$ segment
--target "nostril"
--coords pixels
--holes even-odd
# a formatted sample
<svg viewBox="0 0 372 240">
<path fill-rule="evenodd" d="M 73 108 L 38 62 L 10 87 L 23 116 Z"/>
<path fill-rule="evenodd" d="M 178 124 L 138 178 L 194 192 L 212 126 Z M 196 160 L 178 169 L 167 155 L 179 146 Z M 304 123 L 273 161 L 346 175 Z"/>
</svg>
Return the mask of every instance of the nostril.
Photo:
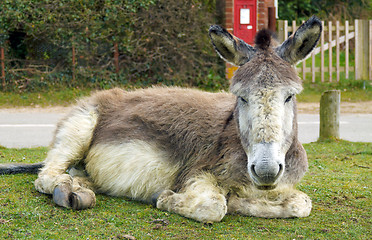
<svg viewBox="0 0 372 240">
<path fill-rule="evenodd" d="M 279 164 L 279 168 L 278 175 L 282 173 L 281 172 L 283 171 L 283 164 Z"/>
<path fill-rule="evenodd" d="M 275 175 L 275 179 L 279 178 L 282 173 L 284 169 L 283 164 L 279 164 L 279 170 L 276 176 Z"/>
<path fill-rule="evenodd" d="M 259 178 L 259 177 L 256 172 L 255 169 L 255 165 L 252 165 L 251 168 L 251 173 L 252 173 L 254 177 Z"/>
</svg>

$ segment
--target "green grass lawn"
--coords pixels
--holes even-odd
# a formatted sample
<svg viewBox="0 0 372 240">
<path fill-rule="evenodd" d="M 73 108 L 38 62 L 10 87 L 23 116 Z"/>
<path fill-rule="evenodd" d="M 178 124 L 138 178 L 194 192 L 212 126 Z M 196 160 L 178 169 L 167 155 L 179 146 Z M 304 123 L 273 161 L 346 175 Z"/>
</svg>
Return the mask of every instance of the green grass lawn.
<svg viewBox="0 0 372 240">
<path fill-rule="evenodd" d="M 95 89 L 88 89 L 69 88 L 65 89 L 53 89 L 48 91 L 32 92 L 0 92 L 0 108 L 23 107 L 32 107 L 67 106 L 76 102 L 76 99 L 89 95 Z M 372 101 L 372 81 L 355 81 L 343 80 L 339 83 L 331 82 L 333 83 L 311 83 L 311 81 L 306 80 L 304 83 L 304 91 L 296 98 L 300 102 L 319 102 L 322 92 L 333 89 L 337 89 L 341 90 L 341 100 L 344 101 L 349 102 Z"/>
<path fill-rule="evenodd" d="M 344 73 L 341 73 L 341 77 L 340 82 L 327 82 L 329 81 L 321 82 L 320 79 L 320 73 L 316 73 L 316 83 L 311 82 L 311 74 L 307 73 L 307 79 L 303 83 L 303 90 L 297 97 L 298 102 L 319 102 L 321 97 L 322 93 L 328 90 L 332 90 L 336 89 L 341 91 L 341 101 L 348 102 L 355 102 L 372 101 L 372 81 L 366 80 L 348 80 L 344 78 Z"/>
<path fill-rule="evenodd" d="M 309 159 L 309 171 L 297 187 L 312 197 L 313 207 L 312 214 L 308 218 L 278 219 L 266 219 L 231 215 L 227 215 L 221 222 L 210 225 L 203 224 L 174 214 L 158 210 L 149 205 L 121 198 L 98 195 L 96 207 L 88 210 L 76 211 L 61 208 L 54 205 L 50 196 L 44 195 L 37 192 L 33 185 L 36 175 L 25 174 L 0 176 L 0 239 L 130 239 L 130 236 L 140 239 L 370 239 L 372 222 L 371 176 L 372 143 L 358 143 L 342 141 L 317 143 L 305 144 Z M 0 162 L 35 162 L 43 160 L 48 148 L 22 149 L 14 149 L 0 148 Z"/>
</svg>

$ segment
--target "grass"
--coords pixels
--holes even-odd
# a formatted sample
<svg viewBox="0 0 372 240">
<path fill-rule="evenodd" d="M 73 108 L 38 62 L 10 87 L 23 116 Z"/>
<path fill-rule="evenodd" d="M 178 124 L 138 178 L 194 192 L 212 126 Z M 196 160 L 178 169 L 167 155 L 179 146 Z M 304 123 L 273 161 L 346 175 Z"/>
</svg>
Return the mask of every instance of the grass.
<svg viewBox="0 0 372 240">
<path fill-rule="evenodd" d="M 231 215 L 227 215 L 222 222 L 211 225 L 207 225 L 170 213 L 157 210 L 149 205 L 122 198 L 116 198 L 103 195 L 97 195 L 97 206 L 92 209 L 81 211 L 74 211 L 57 207 L 53 203 L 51 197 L 37 192 L 32 185 L 37 175 L 24 174 L 0 176 L 1 193 L 0 198 L 0 239 L 127 239 L 131 236 L 137 239 L 370 239 L 371 234 L 371 173 L 372 143 L 358 143 L 342 141 L 316 142 L 305 145 L 309 159 L 309 171 L 297 187 L 312 197 L 313 209 L 310 217 L 299 219 L 266 219 Z M 0 148 L 0 162 L 36 162 L 45 158 L 47 148 L 23 149 L 14 149 Z"/>
<path fill-rule="evenodd" d="M 37 107 L 60 106 L 67 106 L 75 103 L 78 98 L 89 95 L 95 89 L 68 88 L 64 89 L 52 89 L 48 91 L 30 92 L 0 92 L 0 108 L 23 107 Z M 338 83 L 334 82 L 330 83 L 326 82 L 322 83 L 319 81 L 312 83 L 308 80 L 304 81 L 304 91 L 296 98 L 300 102 L 319 102 L 322 93 L 327 90 L 336 89 L 341 90 L 341 100 L 344 101 L 349 102 L 372 101 L 372 81 L 363 81 L 347 80 L 343 79 Z"/>
<path fill-rule="evenodd" d="M 300 94 L 295 98 L 300 102 L 319 102 L 321 97 L 322 93 L 328 90 L 332 90 L 336 89 L 341 91 L 341 101 L 348 102 L 355 102 L 372 101 L 372 81 L 361 81 L 363 80 L 355 81 L 341 79 L 339 83 L 335 82 L 327 82 L 321 83 L 317 80 L 316 83 L 312 83 L 311 80 L 304 81 L 303 85 L 304 89 L 301 94 Z"/>
<path fill-rule="evenodd" d="M 67 106 L 71 104 L 76 102 L 76 99 L 89 95 L 92 90 L 90 89 L 68 88 L 66 89 L 61 89 L 48 91 L 32 92 L 0 92 L 0 107 L 4 108 L 15 107 L 34 107 L 63 106 Z"/>
</svg>

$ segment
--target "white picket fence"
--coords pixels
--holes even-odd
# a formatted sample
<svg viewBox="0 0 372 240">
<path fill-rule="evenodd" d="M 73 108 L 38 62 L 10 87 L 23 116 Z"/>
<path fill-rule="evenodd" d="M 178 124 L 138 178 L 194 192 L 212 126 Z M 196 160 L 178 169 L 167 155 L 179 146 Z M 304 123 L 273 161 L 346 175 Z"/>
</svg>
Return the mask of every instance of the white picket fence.
<svg viewBox="0 0 372 240">
<path fill-rule="evenodd" d="M 312 82 L 315 82 L 316 74 L 320 72 L 320 78 L 323 83 L 325 80 L 325 74 L 326 72 L 331 83 L 334 79 L 334 72 L 337 83 L 340 79 L 340 73 L 344 72 L 346 80 L 350 78 L 350 72 L 353 72 L 354 78 L 357 79 L 372 80 L 372 20 L 355 20 L 353 25 L 349 25 L 349 21 L 345 21 L 342 26 L 341 21 L 336 21 L 334 25 L 330 20 L 326 25 L 322 20 L 323 31 L 317 48 L 306 59 L 311 58 L 311 66 L 308 67 L 305 60 L 297 65 L 297 71 L 302 74 L 302 78 L 305 79 L 306 73 L 311 73 L 312 78 Z M 279 40 L 283 41 L 286 39 L 298 28 L 295 21 L 292 21 L 292 25 L 290 27 L 287 20 L 278 20 L 278 32 Z M 345 66 L 340 66 L 340 52 L 345 51 L 344 58 Z M 325 65 L 325 53 L 328 49 L 328 66 Z M 316 64 L 316 54 L 320 54 L 320 63 Z M 351 63 L 350 55 L 350 51 L 353 51 L 354 61 Z M 336 58 L 335 64 L 333 61 L 333 56 L 335 50 Z M 327 34 L 327 40 L 325 37 Z M 353 47 L 350 47 L 351 43 Z"/>
</svg>

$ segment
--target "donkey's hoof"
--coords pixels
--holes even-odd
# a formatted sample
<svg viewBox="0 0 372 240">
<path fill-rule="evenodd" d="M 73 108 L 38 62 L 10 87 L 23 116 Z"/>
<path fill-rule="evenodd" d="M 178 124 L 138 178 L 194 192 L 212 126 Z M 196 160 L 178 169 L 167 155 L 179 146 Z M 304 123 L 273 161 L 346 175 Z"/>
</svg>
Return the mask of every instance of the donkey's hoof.
<svg viewBox="0 0 372 240">
<path fill-rule="evenodd" d="M 72 208 L 76 210 L 80 210 L 94 207 L 96 202 L 95 195 L 93 192 L 73 192 L 70 196 L 69 202 L 70 202 Z"/>
<path fill-rule="evenodd" d="M 63 183 L 65 184 L 61 184 L 55 187 L 53 194 L 53 201 L 58 205 L 67 208 L 71 208 L 70 200 L 70 196 L 72 191 L 71 187 L 69 184 Z"/>
<path fill-rule="evenodd" d="M 151 196 L 151 203 L 153 206 L 154 207 L 158 206 L 157 205 L 158 198 L 163 191 L 159 191 L 157 192 Z"/>
</svg>

